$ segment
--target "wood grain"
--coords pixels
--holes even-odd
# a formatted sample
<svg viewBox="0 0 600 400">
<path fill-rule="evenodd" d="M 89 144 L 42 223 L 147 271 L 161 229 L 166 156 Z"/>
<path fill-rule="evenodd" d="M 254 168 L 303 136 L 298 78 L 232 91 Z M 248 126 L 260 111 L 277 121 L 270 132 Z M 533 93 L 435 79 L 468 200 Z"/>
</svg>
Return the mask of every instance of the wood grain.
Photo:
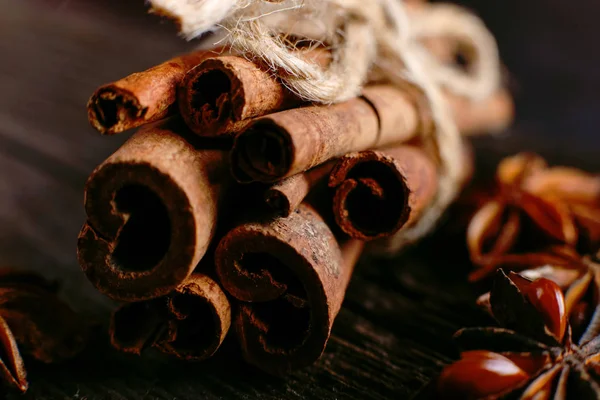
<svg viewBox="0 0 600 400">
<path fill-rule="evenodd" d="M 410 397 L 456 355 L 450 337 L 459 327 L 491 322 L 472 305 L 476 292 L 465 283 L 466 265 L 449 255 L 450 243 L 431 239 L 404 256 L 393 260 L 364 259 L 359 266 L 333 330 L 333 336 L 322 359 L 315 365 L 283 379 L 269 377 L 244 364 L 231 340 L 216 358 L 200 364 L 186 364 L 152 353 L 141 358 L 117 353 L 109 347 L 106 333 L 108 315 L 113 304 L 93 290 L 76 263 L 75 250 L 77 234 L 83 222 L 83 186 L 88 174 L 129 136 L 101 137 L 87 124 L 85 104 L 96 86 L 158 63 L 193 46 L 178 39 L 169 25 L 161 24 L 158 18 L 145 16 L 143 2 L 135 0 L 20 0 L 0 0 L 0 152 L 0 263 L 38 271 L 48 277 L 61 279 L 64 297 L 73 307 L 100 322 L 95 341 L 82 357 L 59 366 L 43 366 L 26 360 L 32 389 L 24 396 L 7 396 L 16 399 L 306 399 L 402 399 Z M 499 143 L 520 143 L 490 138 L 482 147 L 496 148 Z M 484 157 L 488 165 L 495 159 Z"/>
</svg>

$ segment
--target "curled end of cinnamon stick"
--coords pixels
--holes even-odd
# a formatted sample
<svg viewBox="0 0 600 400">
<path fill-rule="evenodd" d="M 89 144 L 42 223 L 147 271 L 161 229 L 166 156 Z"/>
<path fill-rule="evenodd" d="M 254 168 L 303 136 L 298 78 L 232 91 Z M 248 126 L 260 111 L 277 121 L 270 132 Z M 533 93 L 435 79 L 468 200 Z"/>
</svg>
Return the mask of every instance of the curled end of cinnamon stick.
<svg viewBox="0 0 600 400">
<path fill-rule="evenodd" d="M 107 85 L 100 88 L 93 94 L 88 103 L 88 118 L 92 126 L 102 134 L 110 135 L 122 132 L 128 130 L 146 123 L 145 116 L 147 108 L 143 107 L 135 95 L 129 91 L 125 90 L 113 85 Z"/>
<path fill-rule="evenodd" d="M 290 215 L 304 200 L 309 193 L 322 182 L 326 183 L 325 181 L 335 162 L 327 162 L 308 171 L 291 176 L 275 183 L 265 191 L 264 197 L 267 205 L 277 215 L 286 217 Z"/>
<path fill-rule="evenodd" d="M 268 207 L 272 210 L 278 215 L 283 216 L 288 216 L 294 209 L 291 203 L 292 199 L 277 187 L 273 187 L 268 189 L 265 193 L 265 201 Z"/>
<path fill-rule="evenodd" d="M 203 360 L 213 355 L 221 345 L 227 334 L 231 324 L 231 311 L 229 302 L 224 293 L 217 283 L 208 276 L 200 274 L 194 274 L 169 297 L 167 305 L 171 318 L 169 325 L 168 338 L 158 341 L 156 346 L 163 352 L 188 360 Z"/>
<path fill-rule="evenodd" d="M 266 117 L 253 123 L 237 136 L 231 154 L 231 162 L 232 174 L 237 181 L 243 183 L 254 181 L 272 182 L 289 175 L 292 164 L 292 142 L 286 130 L 280 129 L 275 122 Z"/>
<path fill-rule="evenodd" d="M 78 256 L 80 264 L 87 277 L 98 290 L 116 300 L 137 301 L 165 295 L 183 281 L 192 271 L 196 263 L 193 252 L 195 227 L 185 194 L 165 176 L 147 165 L 117 164 L 103 166 L 88 182 L 86 194 L 86 208 L 89 219 L 80 232 L 78 243 Z M 175 204 L 187 205 L 177 211 Z"/>
<path fill-rule="evenodd" d="M 224 66 L 222 61 L 218 59 L 209 59 L 187 72 L 178 89 L 178 101 L 180 113 L 188 126 L 192 131 L 200 135 L 214 135 L 220 130 L 226 129 L 225 125 L 239 117 L 239 109 L 233 105 L 240 105 L 240 95 L 243 100 L 243 88 L 233 74 Z"/>
<path fill-rule="evenodd" d="M 178 92 L 178 100 L 181 113 L 189 127 L 198 135 L 209 136 L 237 132 L 246 124 L 245 120 L 271 112 L 282 108 L 289 94 L 285 92 L 283 86 L 274 78 L 270 72 L 262 69 L 254 63 L 241 57 L 231 56 L 221 56 L 208 59 L 188 72 L 180 85 Z"/>
<path fill-rule="evenodd" d="M 233 229 L 220 242 L 215 255 L 217 271 L 224 288 L 241 302 L 234 320 L 236 330 L 244 356 L 247 361 L 270 373 L 279 375 L 310 364 L 318 359 L 325 347 L 333 321 L 341 303 L 349 275 L 343 271 L 340 251 L 333 235 L 321 218 L 311 208 L 301 206 L 287 218 L 280 218 L 262 223 L 248 223 Z"/>
<path fill-rule="evenodd" d="M 125 304 L 116 310 L 111 319 L 110 334 L 112 346 L 122 351 L 139 354 L 147 348 L 152 346 L 165 353 L 187 360 L 200 361 L 212 356 L 221 345 L 229 329 L 231 322 L 231 310 L 226 296 L 214 280 L 204 274 L 194 274 L 173 292 L 165 297 L 148 301 Z"/>
<path fill-rule="evenodd" d="M 219 194 L 220 176 L 212 165 L 222 165 L 222 151 L 199 151 L 173 132 L 159 127 L 150 127 L 137 133 L 119 150 L 92 173 L 86 185 L 85 204 L 88 221 L 81 230 L 78 243 L 78 254 L 80 265 L 90 281 L 103 293 L 116 300 L 129 301 L 144 300 L 165 295 L 174 289 L 190 275 L 206 251 L 216 225 L 216 204 Z"/>
<path fill-rule="evenodd" d="M 164 332 L 166 316 L 164 310 L 159 300 L 146 301 L 123 304 L 113 312 L 110 322 L 109 331 L 110 340 L 113 347 L 120 351 L 133 354 L 140 355 L 142 351 L 154 345 Z"/>
<path fill-rule="evenodd" d="M 355 239 L 368 240 L 391 236 L 416 218 L 424 207 L 433 197 L 437 188 L 437 179 L 434 165 L 420 150 L 406 146 L 402 146 L 388 151 L 365 151 L 344 156 L 337 162 L 330 175 L 329 187 L 335 188 L 333 207 L 336 222 L 344 232 Z"/>
</svg>

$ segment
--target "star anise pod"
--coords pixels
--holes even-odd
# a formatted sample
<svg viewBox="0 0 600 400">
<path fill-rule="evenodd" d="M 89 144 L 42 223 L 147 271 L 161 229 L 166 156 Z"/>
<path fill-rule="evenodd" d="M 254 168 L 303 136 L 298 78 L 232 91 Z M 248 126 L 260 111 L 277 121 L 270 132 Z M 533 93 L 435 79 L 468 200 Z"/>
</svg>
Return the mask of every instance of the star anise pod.
<svg viewBox="0 0 600 400">
<path fill-rule="evenodd" d="M 552 280 L 565 290 L 574 282 L 579 278 L 588 272 L 591 265 L 589 257 L 583 257 L 572 247 L 565 245 L 555 245 L 543 248 L 536 251 L 511 254 L 505 254 L 502 258 L 502 263 L 498 263 L 497 267 L 500 267 L 506 271 L 512 271 L 517 272 L 526 277 L 532 279 L 543 277 Z M 489 299 L 489 292 L 487 295 Z"/>
<path fill-rule="evenodd" d="M 23 392 L 27 390 L 28 385 L 23 361 L 21 353 L 40 361 L 50 363 L 72 357 L 83 349 L 87 336 L 87 327 L 69 307 L 56 297 L 57 285 L 33 273 L 4 268 L 0 270 L 0 379 L 8 386 Z"/>
<path fill-rule="evenodd" d="M 480 207 L 470 220 L 467 230 L 467 244 L 472 262 L 479 268 L 470 275 L 470 280 L 478 280 L 490 276 L 499 266 L 515 261 L 511 258 L 518 254 L 539 252 L 540 248 L 560 244 L 573 248 L 584 244 L 589 248 L 600 239 L 600 177 L 571 168 L 559 167 L 548 168 L 543 159 L 533 154 L 524 153 L 504 159 L 499 165 L 497 171 L 497 187 L 494 195 Z"/>
<path fill-rule="evenodd" d="M 575 341 L 568 321 L 565 299 L 559 285 L 545 277 L 531 281 L 511 271 L 507 276 L 502 269 L 497 271 L 490 297 L 491 312 L 502 327 L 468 328 L 458 331 L 455 338 L 462 350 L 461 359 L 445 368 L 437 381 L 437 390 L 440 397 L 456 399 L 488 399 L 509 398 L 532 399 L 595 399 L 600 397 L 600 309 L 596 303 L 596 310 L 579 339 Z"/>
<path fill-rule="evenodd" d="M 536 267 L 520 270 L 519 274 L 526 278 L 533 280 L 541 278 L 551 279 L 564 291 L 566 312 L 573 328 L 573 337 L 578 337 L 589 323 L 596 308 L 596 305 L 600 304 L 600 265 L 597 257 L 581 256 L 571 249 L 564 247 L 549 248 L 544 252 L 519 256 L 520 266 L 530 265 Z M 484 308 L 490 310 L 489 293 L 478 298 L 478 304 Z"/>
<path fill-rule="evenodd" d="M 574 218 L 579 231 L 580 241 L 584 240 L 588 251 L 600 242 L 600 176 L 596 174 L 590 174 L 575 168 L 565 167 L 552 167 L 532 174 L 525 182 L 525 189 L 542 197 L 554 197 L 566 203 L 571 214 Z"/>
</svg>

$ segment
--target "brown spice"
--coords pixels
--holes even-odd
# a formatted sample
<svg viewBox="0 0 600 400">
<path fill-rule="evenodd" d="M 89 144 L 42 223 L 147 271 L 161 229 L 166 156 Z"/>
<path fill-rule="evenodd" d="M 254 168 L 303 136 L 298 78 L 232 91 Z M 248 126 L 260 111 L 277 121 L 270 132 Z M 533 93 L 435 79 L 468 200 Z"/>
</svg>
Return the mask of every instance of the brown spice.
<svg viewBox="0 0 600 400">
<path fill-rule="evenodd" d="M 192 272 L 205 253 L 214 233 L 217 220 L 217 208 L 229 183 L 225 151 L 207 149 L 208 143 L 191 143 L 180 136 L 187 131 L 179 121 L 169 121 L 156 125 L 143 128 L 92 173 L 86 185 L 85 204 L 88 219 L 79 236 L 78 251 L 79 262 L 86 275 L 99 291 L 117 300 L 137 301 L 166 295 L 184 281 Z"/>
<path fill-rule="evenodd" d="M 287 218 L 277 218 L 263 222 L 241 224 L 229 232 L 220 242 L 215 255 L 217 272 L 225 289 L 240 302 L 233 322 L 245 359 L 250 363 L 272 374 L 281 374 L 312 364 L 322 353 L 328 340 L 333 322 L 340 308 L 353 268 L 363 247 L 363 242 L 350 240 L 341 249 L 331 231 L 319 215 L 310 207 L 302 205 Z"/>
<path fill-rule="evenodd" d="M 231 157 L 233 175 L 240 182 L 260 181 L 271 182 L 305 171 L 330 159 L 354 152 L 389 146 L 409 141 L 422 132 L 428 132 L 434 128 L 429 109 L 421 92 L 408 84 L 402 89 L 389 86 L 379 85 L 365 88 L 362 96 L 343 103 L 330 106 L 312 106 L 284 111 L 256 119 L 247 126 L 236 138 Z M 467 134 L 506 125 L 512 118 L 512 112 L 502 112 L 504 107 L 513 110 L 509 97 L 502 93 L 499 107 L 496 97 L 480 104 L 455 97 L 448 97 L 460 131 Z M 494 117 L 483 116 L 494 112 Z"/>
<path fill-rule="evenodd" d="M 88 118 L 92 126 L 103 134 L 114 134 L 165 118 L 177 111 L 173 106 L 176 100 L 176 89 L 186 72 L 208 57 L 218 54 L 219 49 L 211 51 L 198 51 L 177 57 L 142 72 L 134 73 L 115 82 L 104 85 L 97 89 L 88 102 Z"/>
<path fill-rule="evenodd" d="M 572 248 L 579 247 L 594 249 L 600 242 L 600 178 L 582 171 L 560 167 L 549 168 L 541 157 L 533 154 L 523 153 L 505 159 L 498 165 L 496 193 L 480 206 L 469 222 L 467 233 L 467 242 L 471 259 L 478 269 L 471 274 L 470 280 L 478 280 L 490 275 L 500 266 L 509 266 L 513 268 L 514 264 L 524 264 L 529 267 L 534 258 L 541 262 L 560 263 L 560 258 L 553 257 L 545 249 L 550 245 L 563 244 Z M 535 231 L 536 235 L 523 234 L 524 225 Z"/>
<path fill-rule="evenodd" d="M 391 149 L 379 151 L 366 151 L 348 154 L 338 160 L 330 175 L 329 186 L 336 189 L 332 205 L 336 222 L 345 233 L 356 239 L 371 240 L 392 235 L 402 228 L 412 225 L 434 197 L 437 190 L 437 177 L 436 166 L 428 156 L 418 148 L 409 146 L 399 146 Z"/>
<path fill-rule="evenodd" d="M 281 112 L 257 119 L 245 130 L 237 136 L 231 156 L 233 176 L 240 182 L 257 181 L 275 181 L 299 173 L 316 166 L 330 159 L 355 151 L 360 151 L 408 140 L 415 136 L 420 126 L 419 114 L 411 94 L 389 86 L 376 86 L 365 89 L 363 96 L 346 102 L 330 106 L 315 106 L 295 109 Z"/>
<path fill-rule="evenodd" d="M 518 260 L 517 269 L 520 275 L 528 279 L 535 280 L 541 278 L 549 279 L 557 284 L 564 293 L 565 311 L 571 323 L 573 337 L 577 338 L 581 337 L 592 322 L 599 301 L 598 296 L 600 292 L 600 264 L 597 257 L 581 256 L 573 249 L 566 246 L 553 246 L 537 253 L 515 256 Z M 490 292 L 479 297 L 477 304 L 491 313 Z"/>
<path fill-rule="evenodd" d="M 265 200 L 267 204 L 277 215 L 286 217 L 292 212 L 301 204 L 312 189 L 325 179 L 333 167 L 333 163 L 329 162 L 321 165 L 305 172 L 291 176 L 273 184 L 265 193 Z"/>
<path fill-rule="evenodd" d="M 462 359 L 446 367 L 437 382 L 438 393 L 441 398 L 519 398 L 523 399 L 544 398 L 564 398 L 591 399 L 600 397 L 600 379 L 598 372 L 600 365 L 600 314 L 594 316 L 580 337 L 574 337 L 567 321 L 567 312 L 565 300 L 558 285 L 550 280 L 542 278 L 531 281 L 515 273 L 506 274 L 500 269 L 495 279 L 490 298 L 491 310 L 502 328 L 464 328 L 454 336 L 461 348 L 465 350 L 461 355 Z"/>
<path fill-rule="evenodd" d="M 446 92 L 445 96 L 452 111 L 453 117 L 458 128 L 463 135 L 469 135 L 486 134 L 492 132 L 498 132 L 508 128 L 514 117 L 514 105 L 510 93 L 505 89 L 500 89 L 494 94 L 487 98 L 480 101 L 475 101 Z"/>
<path fill-rule="evenodd" d="M 229 301 L 217 283 L 207 275 L 195 273 L 171 293 L 164 297 L 147 301 L 124 304 L 116 310 L 112 317 L 109 331 L 112 345 L 121 351 L 139 354 L 146 348 L 153 346 L 165 353 L 187 360 L 203 360 L 213 355 L 221 345 L 229 329 L 231 321 L 231 313 Z"/>
<path fill-rule="evenodd" d="M 24 393 L 28 386 L 25 369 L 21 354 L 26 354 L 39 361 L 46 363 L 58 362 L 74 356 L 83 350 L 88 337 L 88 326 L 64 303 L 56 297 L 57 285 L 34 273 L 5 268 L 0 270 L 0 347 L 0 381 Z"/>
<path fill-rule="evenodd" d="M 181 115 L 191 130 L 197 134 L 204 136 L 210 136 L 235 133 L 248 124 L 249 119 L 264 115 L 300 104 L 301 100 L 286 88 L 277 77 L 275 73 L 259 63 L 237 56 L 221 56 L 207 59 L 186 74 L 178 89 L 178 102 Z M 329 53 L 323 50 L 304 52 L 306 58 L 319 64 L 326 64 L 329 59 Z"/>
</svg>

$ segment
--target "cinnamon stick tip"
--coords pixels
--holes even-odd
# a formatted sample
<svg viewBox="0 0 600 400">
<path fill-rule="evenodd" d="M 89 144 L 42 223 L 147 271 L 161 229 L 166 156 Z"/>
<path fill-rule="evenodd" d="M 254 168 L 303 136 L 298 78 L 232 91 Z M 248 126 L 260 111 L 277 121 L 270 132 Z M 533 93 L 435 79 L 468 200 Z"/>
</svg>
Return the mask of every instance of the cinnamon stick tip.
<svg viewBox="0 0 600 400">
<path fill-rule="evenodd" d="M 265 193 L 265 201 L 268 207 L 279 216 L 283 216 L 284 217 L 289 216 L 292 211 L 292 207 L 288 197 L 280 191 L 275 188 L 269 188 Z"/>
<path fill-rule="evenodd" d="M 142 107 L 134 94 L 110 84 L 100 88 L 92 95 L 87 104 L 88 114 L 88 119 L 91 125 L 102 134 L 111 135 L 125 131 L 139 125 L 138 121 L 143 120 L 147 108 Z"/>
<path fill-rule="evenodd" d="M 192 272 L 208 247 L 208 242 L 214 232 L 214 207 L 195 207 L 216 193 L 210 187 L 203 189 L 202 184 L 210 185 L 210 181 L 219 182 L 220 174 L 215 169 L 203 173 L 215 173 L 211 177 L 199 174 L 190 166 L 196 159 L 189 145 L 180 137 L 169 131 L 154 130 L 148 131 L 142 130 L 132 137 L 126 146 L 95 170 L 86 184 L 85 207 L 89 222 L 82 228 L 78 242 L 78 257 L 82 270 L 98 290 L 113 299 L 125 301 L 138 301 L 167 294 L 185 280 Z M 203 161 L 224 169 L 216 160 L 221 159 L 220 152 L 213 152 Z M 181 169 L 176 171 L 170 161 L 172 157 L 176 157 Z"/>
<path fill-rule="evenodd" d="M 407 221 L 411 211 L 409 204 L 409 197 L 410 191 L 393 158 L 389 157 L 382 153 L 374 151 L 366 151 L 358 153 L 352 153 L 340 159 L 330 174 L 329 186 L 335 189 L 333 204 L 334 216 L 337 224 L 345 233 L 356 239 L 365 240 L 371 240 L 389 236 L 398 231 Z"/>
<path fill-rule="evenodd" d="M 240 68 L 239 63 L 249 63 L 244 58 L 230 56 L 220 56 L 207 59 L 187 72 L 178 88 L 178 101 L 181 114 L 192 131 L 203 136 L 212 136 L 227 133 L 230 129 L 235 130 L 235 124 L 249 117 L 245 113 L 245 93 L 244 86 L 238 79 L 236 69 Z"/>
<path fill-rule="evenodd" d="M 242 183 L 253 181 L 273 182 L 289 175 L 292 164 L 292 146 L 289 134 L 285 129 L 281 129 L 276 122 L 268 118 L 264 117 L 252 123 L 236 137 L 231 154 L 231 170 L 235 179 Z"/>
</svg>

